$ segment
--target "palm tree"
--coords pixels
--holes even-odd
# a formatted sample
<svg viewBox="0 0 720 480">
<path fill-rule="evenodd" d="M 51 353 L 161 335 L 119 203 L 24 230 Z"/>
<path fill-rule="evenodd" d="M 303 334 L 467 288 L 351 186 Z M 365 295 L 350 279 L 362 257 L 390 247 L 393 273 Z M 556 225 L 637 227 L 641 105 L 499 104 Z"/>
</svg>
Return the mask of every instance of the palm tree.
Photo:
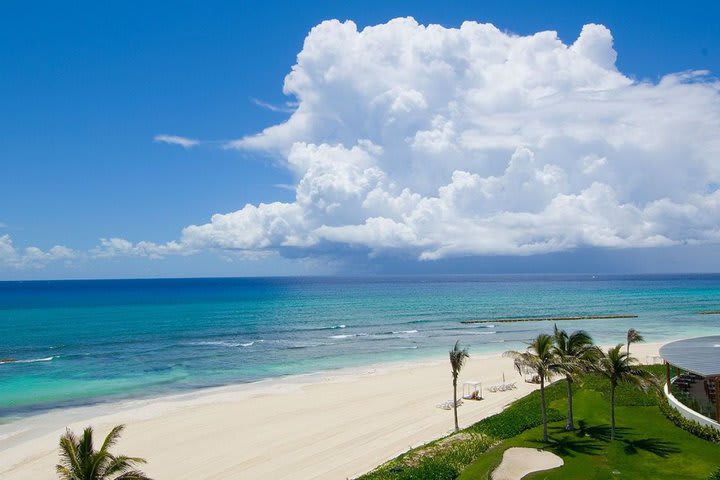
<svg viewBox="0 0 720 480">
<path fill-rule="evenodd" d="M 548 442 L 547 419 L 545 395 L 545 381 L 550 379 L 553 375 L 561 371 L 558 361 L 553 348 L 553 337 L 546 334 L 539 334 L 528 347 L 525 352 L 511 351 L 504 352 L 504 356 L 513 357 L 515 367 L 521 374 L 530 371 L 538 375 L 540 381 L 541 401 L 541 409 L 543 425 L 543 442 Z"/>
<path fill-rule="evenodd" d="M 555 324 L 554 331 L 554 344 L 553 351 L 557 358 L 559 369 L 565 376 L 567 384 L 568 411 L 567 416 L 566 431 L 574 431 L 573 406 L 573 396 L 572 387 L 577 375 L 590 369 L 593 361 L 598 358 L 599 354 L 597 349 L 593 344 L 591 336 L 586 332 L 582 330 L 576 331 L 569 335 L 565 330 L 559 330 Z"/>
<path fill-rule="evenodd" d="M 85 428 L 82 437 L 78 438 L 74 433 L 69 430 L 60 438 L 60 463 L 56 465 L 56 471 L 61 480 L 152 480 L 142 472 L 136 469 L 136 464 L 147 463 L 143 458 L 120 455 L 116 456 L 109 452 L 109 448 L 116 444 L 125 425 L 118 425 L 112 429 L 105 439 L 100 449 L 96 451 L 93 447 L 93 431 L 92 427 Z"/>
<path fill-rule="evenodd" d="M 647 371 L 637 368 L 637 360 L 626 353 L 621 352 L 623 344 L 619 344 L 614 347 L 609 348 L 607 352 L 602 355 L 596 364 L 596 370 L 610 381 L 611 389 L 611 440 L 615 438 L 615 394 L 616 388 L 619 383 L 631 384 L 643 389 L 647 388 L 650 384 L 649 380 L 651 376 Z"/>
<path fill-rule="evenodd" d="M 635 343 L 644 342 L 644 338 L 638 331 L 631 327 L 627 332 L 626 339 L 627 344 L 626 353 L 628 355 L 630 354 L 629 349 L 631 343 Z"/>
<path fill-rule="evenodd" d="M 463 349 L 460 349 L 460 343 L 458 339 L 453 348 L 449 353 L 450 362 L 452 370 L 453 384 L 453 404 L 454 412 L 455 432 L 459 431 L 458 417 L 457 412 L 457 379 L 460 371 L 469 355 L 467 348 Z"/>
</svg>

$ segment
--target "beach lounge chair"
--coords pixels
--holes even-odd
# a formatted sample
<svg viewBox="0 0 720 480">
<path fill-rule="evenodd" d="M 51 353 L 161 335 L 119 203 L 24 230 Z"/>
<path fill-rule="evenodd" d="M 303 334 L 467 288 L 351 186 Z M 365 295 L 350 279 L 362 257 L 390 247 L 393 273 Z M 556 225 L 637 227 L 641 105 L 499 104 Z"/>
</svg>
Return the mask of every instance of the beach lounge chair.
<svg viewBox="0 0 720 480">
<path fill-rule="evenodd" d="M 437 408 L 440 408 L 445 410 L 449 410 L 453 408 L 453 402 L 452 400 L 448 400 L 446 401 L 436 405 Z M 463 403 L 462 399 L 458 399 L 457 402 L 457 406 L 461 406 Z"/>
</svg>

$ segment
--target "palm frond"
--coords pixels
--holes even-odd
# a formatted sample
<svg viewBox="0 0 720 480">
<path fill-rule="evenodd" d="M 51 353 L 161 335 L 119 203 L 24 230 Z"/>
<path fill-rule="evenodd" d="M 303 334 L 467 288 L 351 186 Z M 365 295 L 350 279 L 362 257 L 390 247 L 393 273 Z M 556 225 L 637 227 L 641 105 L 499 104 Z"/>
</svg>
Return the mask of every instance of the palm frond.
<svg viewBox="0 0 720 480">
<path fill-rule="evenodd" d="M 80 439 L 72 432 L 67 430 L 60 440 L 60 461 L 56 466 L 56 472 L 62 480 L 151 480 L 144 473 L 136 469 L 136 465 L 146 463 L 143 458 L 120 455 L 116 457 L 109 452 L 109 448 L 117 442 L 124 428 L 121 424 L 112 429 L 106 437 L 100 450 L 95 452 L 93 445 L 93 429 L 89 427 L 85 428 Z"/>
<path fill-rule="evenodd" d="M 508 357 L 513 359 L 514 363 L 514 367 L 520 375 L 538 371 L 537 370 L 536 359 L 534 356 L 527 352 L 509 351 L 503 352 L 503 356 Z"/>
<path fill-rule="evenodd" d="M 134 471 L 137 464 L 142 464 L 146 463 L 145 459 L 137 457 L 132 457 L 121 455 L 116 457 L 112 456 L 109 463 L 102 473 L 107 477 L 118 474 L 122 474 L 129 471 Z"/>
<path fill-rule="evenodd" d="M 122 424 L 116 426 L 109 432 L 104 441 L 99 451 L 102 452 L 108 452 L 109 448 L 116 444 L 119 438 L 125 427 L 126 426 Z"/>
<path fill-rule="evenodd" d="M 55 468 L 70 472 L 69 479 L 82 474 L 82 469 L 81 458 L 78 449 L 78 440 L 74 433 L 69 430 L 67 430 L 65 434 L 61 437 L 59 442 L 60 452 L 60 463 Z"/>
<path fill-rule="evenodd" d="M 580 354 L 587 349 L 593 345 L 593 341 L 591 336 L 587 332 L 583 330 L 579 330 L 574 332 L 569 336 L 568 341 L 568 345 L 567 350 L 572 353 L 576 355 Z"/>
<path fill-rule="evenodd" d="M 460 341 L 458 340 L 455 344 L 452 350 L 450 350 L 449 355 L 453 375 L 455 378 L 464 365 L 469 355 L 467 348 L 461 349 L 460 346 Z"/>
<path fill-rule="evenodd" d="M 647 384 L 652 375 L 645 370 L 637 368 L 639 363 L 636 358 L 632 357 L 622 350 L 623 345 L 619 344 L 611 348 L 598 360 L 596 371 L 610 380 L 615 384 L 620 383 L 627 383 L 642 387 Z"/>
<path fill-rule="evenodd" d="M 540 334 L 528 345 L 526 352 L 510 351 L 506 351 L 503 355 L 507 357 L 513 358 L 515 368 L 520 374 L 524 374 L 532 372 L 537 374 L 543 378 L 550 379 L 553 375 L 562 372 L 562 362 L 556 354 L 554 350 L 554 337 L 546 334 Z"/>
<path fill-rule="evenodd" d="M 83 432 L 83 434 L 78 444 L 78 453 L 81 458 L 87 457 L 91 455 L 94 451 L 93 446 L 93 431 L 92 427 L 86 427 Z"/>
<path fill-rule="evenodd" d="M 634 328 L 630 328 L 627 333 L 627 343 L 635 343 L 644 342 L 644 337 L 635 329 Z"/>
<path fill-rule="evenodd" d="M 134 470 L 124 473 L 114 479 L 117 480 L 153 480 L 147 476 L 141 471 Z"/>
<path fill-rule="evenodd" d="M 567 346 L 568 336 L 567 332 L 558 328 L 556 323 L 554 326 L 554 332 L 553 330 L 554 335 L 555 345 L 557 349 L 563 351 L 567 350 Z"/>
<path fill-rule="evenodd" d="M 57 464 L 55 468 L 56 468 L 56 472 L 60 478 L 62 480 L 74 480 L 75 477 L 70 469 L 65 466 Z"/>
<path fill-rule="evenodd" d="M 586 332 L 582 330 L 576 331 L 569 335 L 563 330 L 559 330 L 555 325 L 554 334 L 555 343 L 553 348 L 553 352 L 557 358 L 557 364 L 556 369 L 570 378 L 580 373 L 588 371 L 598 356 L 596 348 L 593 344 L 592 337 Z"/>
</svg>

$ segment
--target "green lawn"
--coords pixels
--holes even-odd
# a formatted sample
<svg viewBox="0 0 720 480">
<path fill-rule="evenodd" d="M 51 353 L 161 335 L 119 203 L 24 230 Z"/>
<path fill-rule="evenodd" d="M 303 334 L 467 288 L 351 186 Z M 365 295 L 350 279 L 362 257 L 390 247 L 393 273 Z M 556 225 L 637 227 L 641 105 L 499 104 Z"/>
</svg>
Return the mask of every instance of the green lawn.
<svg viewBox="0 0 720 480">
<path fill-rule="evenodd" d="M 563 467 L 525 477 L 531 479 L 684 479 L 707 480 L 720 466 L 720 444 L 701 439 L 676 426 L 663 415 L 658 406 L 656 391 L 646 393 L 632 387 L 621 385 L 616 392 L 616 440 L 610 441 L 610 424 L 609 387 L 606 380 L 596 375 L 589 375 L 575 389 L 574 403 L 577 431 L 565 433 L 566 385 L 563 380 L 547 387 L 550 444 L 543 444 L 540 410 L 540 395 L 537 391 L 516 401 L 499 414 L 485 419 L 462 431 L 405 453 L 363 476 L 358 480 L 487 480 L 500 462 L 504 451 L 515 446 L 547 449 L 561 456 L 565 463 Z M 663 376 L 662 367 L 646 367 L 657 376 Z"/>
<path fill-rule="evenodd" d="M 620 389 L 616 411 L 616 440 L 610 441 L 610 409 L 605 386 L 600 378 L 590 378 L 574 397 L 575 417 L 579 429 L 575 432 L 564 432 L 564 420 L 550 423 L 551 444 L 545 446 L 541 441 L 543 427 L 536 427 L 501 442 L 483 454 L 459 476 L 461 480 L 482 480 L 490 478 L 490 472 L 500 463 L 503 451 L 511 447 L 525 447 L 542 448 L 563 457 L 565 465 L 557 469 L 530 475 L 527 479 L 670 479 L 707 479 L 720 465 L 720 445 L 700 439 L 675 426 L 663 416 L 656 404 L 654 394 L 647 394 L 627 388 Z M 562 412 L 566 410 L 566 400 L 557 398 L 550 402 L 550 406 Z"/>
</svg>

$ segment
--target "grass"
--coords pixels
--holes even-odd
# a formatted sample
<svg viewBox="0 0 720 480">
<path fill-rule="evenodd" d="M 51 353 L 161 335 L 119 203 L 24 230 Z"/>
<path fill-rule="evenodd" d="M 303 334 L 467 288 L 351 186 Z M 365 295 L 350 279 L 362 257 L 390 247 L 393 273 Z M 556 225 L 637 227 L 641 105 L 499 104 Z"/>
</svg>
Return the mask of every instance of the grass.
<svg viewBox="0 0 720 480">
<path fill-rule="evenodd" d="M 458 478 L 462 472 L 492 446 L 500 440 L 513 437 L 528 429 L 541 424 L 540 395 L 537 391 L 516 401 L 499 414 L 487 418 L 460 432 L 412 450 L 390 461 L 365 475 L 361 476 L 358 480 L 453 480 Z M 548 401 L 562 398 L 564 394 L 564 384 L 554 384 L 545 389 Z M 565 416 L 557 409 L 549 408 L 547 413 L 550 420 L 561 420 Z"/>
<path fill-rule="evenodd" d="M 491 446 L 492 440 L 486 436 L 466 431 L 456 435 L 452 435 L 410 451 L 392 460 L 360 478 L 365 480 L 455 480 L 462 471 Z"/>
<path fill-rule="evenodd" d="M 473 425 L 467 429 L 468 431 L 489 436 L 496 440 L 501 440 L 515 436 L 542 423 L 539 392 L 534 392 L 529 395 L 517 400 L 500 414 L 488 417 Z M 549 405 L 553 400 L 562 399 L 565 395 L 565 384 L 552 384 L 546 388 L 546 399 Z M 547 413 L 548 421 L 558 421 L 565 418 L 564 414 L 556 408 L 549 407 Z"/>
<path fill-rule="evenodd" d="M 574 406 L 577 431 L 565 432 L 566 385 L 563 380 L 547 387 L 549 429 L 551 442 L 543 445 L 538 391 L 515 402 L 499 414 L 485 419 L 460 432 L 405 453 L 363 476 L 358 480 L 486 480 L 501 461 L 504 451 L 512 447 L 528 447 L 548 450 L 562 457 L 565 463 L 564 467 L 524 477 L 528 479 L 650 479 L 705 480 L 711 478 L 720 480 L 720 445 L 699 438 L 674 425 L 661 413 L 656 392 L 646 392 L 621 384 L 616 393 L 616 441 L 610 441 L 610 420 L 609 387 L 606 380 L 596 375 L 589 375 L 575 386 Z M 645 367 L 661 379 L 664 374 L 662 366 Z"/>
<path fill-rule="evenodd" d="M 674 425 L 659 410 L 655 393 L 647 393 L 625 386 L 618 390 L 616 413 L 616 441 L 610 441 L 610 410 L 607 385 L 601 377 L 589 376 L 576 391 L 574 402 L 577 432 L 564 431 L 564 420 L 552 422 L 549 426 L 551 444 L 542 444 L 542 427 L 535 427 L 500 442 L 484 453 L 458 477 L 462 480 L 485 480 L 499 463 L 505 450 L 512 447 L 541 448 L 561 456 L 565 463 L 564 467 L 527 476 L 528 479 L 637 479 L 707 479 L 720 467 L 720 446 L 696 437 Z M 566 399 L 554 397 L 550 402 L 550 407 L 561 412 L 566 412 Z"/>
</svg>

